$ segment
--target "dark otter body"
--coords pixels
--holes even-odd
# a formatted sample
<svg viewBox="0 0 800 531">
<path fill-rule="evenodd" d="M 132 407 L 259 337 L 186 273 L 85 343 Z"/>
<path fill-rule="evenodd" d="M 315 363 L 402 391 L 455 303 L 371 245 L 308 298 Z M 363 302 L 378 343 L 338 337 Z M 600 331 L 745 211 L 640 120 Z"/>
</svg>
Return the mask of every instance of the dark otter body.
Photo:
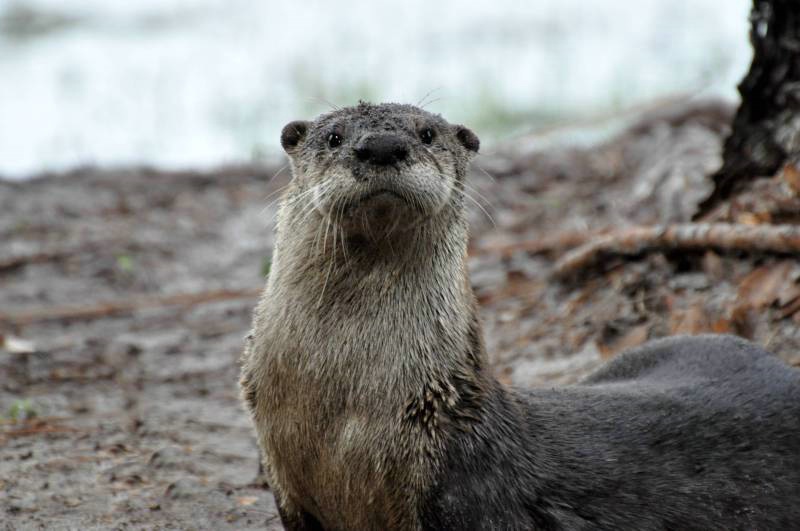
<svg viewBox="0 0 800 531">
<path fill-rule="evenodd" d="M 757 346 L 730 336 L 700 336 L 662 339 L 621 355 L 578 386 L 511 394 L 497 388 L 484 401 L 482 422 L 467 433 L 454 433 L 446 447 L 447 458 L 436 483 L 423 506 L 423 527 L 427 529 L 630 529 L 642 530 L 800 529 L 800 373 Z"/>
<path fill-rule="evenodd" d="M 323 115 L 314 122 L 295 122 L 286 126 L 281 140 L 292 160 L 294 179 L 281 207 L 276 248 L 267 287 L 254 319 L 253 335 L 243 357 L 242 392 L 257 429 L 267 475 L 286 527 L 297 529 L 786 529 L 800 519 L 800 373 L 752 344 L 728 337 L 677 338 L 655 342 L 623 355 L 579 385 L 550 390 L 516 391 L 501 387 L 488 369 L 473 295 L 467 278 L 463 183 L 469 158 L 478 148 L 477 138 L 468 130 L 412 106 L 365 104 Z"/>
</svg>

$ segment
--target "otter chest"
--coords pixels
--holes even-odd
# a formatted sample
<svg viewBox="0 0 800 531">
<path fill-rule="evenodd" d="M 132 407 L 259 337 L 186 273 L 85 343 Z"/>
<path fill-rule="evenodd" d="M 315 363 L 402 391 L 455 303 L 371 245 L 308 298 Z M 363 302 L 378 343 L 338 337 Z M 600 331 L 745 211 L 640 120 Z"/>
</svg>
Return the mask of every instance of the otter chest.
<svg viewBox="0 0 800 531">
<path fill-rule="evenodd" d="M 379 399 L 373 400 L 366 396 L 354 396 L 344 388 L 341 382 L 330 382 L 316 373 L 301 371 L 297 365 L 291 370 L 271 370 L 274 377 L 265 382 L 262 442 L 269 464 L 271 479 L 284 497 L 301 501 L 303 509 L 324 518 L 331 528 L 363 528 L 380 521 L 397 522 L 415 513 L 410 504 L 412 486 L 407 478 L 414 467 L 406 446 L 410 440 L 408 434 L 404 433 L 399 412 Z M 363 392 L 371 392 L 367 383 Z"/>
</svg>

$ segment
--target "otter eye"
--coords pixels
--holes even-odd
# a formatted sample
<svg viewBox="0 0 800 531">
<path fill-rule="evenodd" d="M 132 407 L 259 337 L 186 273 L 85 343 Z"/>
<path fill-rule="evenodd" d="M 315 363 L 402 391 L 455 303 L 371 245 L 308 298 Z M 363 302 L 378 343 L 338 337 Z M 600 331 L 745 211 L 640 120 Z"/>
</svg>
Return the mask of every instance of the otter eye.
<svg viewBox="0 0 800 531">
<path fill-rule="evenodd" d="M 431 144 L 433 140 L 434 136 L 434 131 L 430 128 L 424 128 L 420 133 L 420 137 L 421 141 L 425 144 Z"/>
<path fill-rule="evenodd" d="M 342 136 L 335 132 L 329 134 L 327 140 L 329 147 L 334 148 L 338 147 L 342 142 Z"/>
</svg>

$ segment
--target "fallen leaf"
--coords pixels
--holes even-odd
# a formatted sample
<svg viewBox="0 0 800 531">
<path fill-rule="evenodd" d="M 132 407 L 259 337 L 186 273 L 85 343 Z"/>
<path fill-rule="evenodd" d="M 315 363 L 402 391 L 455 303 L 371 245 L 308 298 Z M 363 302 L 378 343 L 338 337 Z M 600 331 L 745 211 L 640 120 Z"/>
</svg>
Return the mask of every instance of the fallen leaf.
<svg viewBox="0 0 800 531">
<path fill-rule="evenodd" d="M 733 333 L 740 336 L 748 339 L 752 339 L 754 334 L 757 317 L 756 313 L 753 308 L 745 305 L 739 305 L 732 311 L 730 321 L 733 326 Z"/>
<path fill-rule="evenodd" d="M 787 318 L 795 314 L 800 315 L 800 300 L 800 296 L 792 302 L 783 307 L 780 312 L 780 318 Z"/>
<path fill-rule="evenodd" d="M 712 333 L 723 334 L 729 334 L 734 333 L 734 328 L 730 320 L 723 318 L 721 318 L 712 324 L 711 329 Z"/>
<path fill-rule="evenodd" d="M 680 334 L 695 335 L 703 333 L 710 332 L 712 329 L 706 315 L 706 310 L 704 306 L 700 301 L 696 301 L 689 306 L 685 311 L 678 310 L 673 312 L 670 316 L 670 328 L 672 334 Z"/>
<path fill-rule="evenodd" d="M 237 502 L 239 506 L 248 506 L 252 505 L 258 501 L 258 498 L 253 496 L 244 496 L 246 497 L 241 497 L 237 498 Z"/>
<path fill-rule="evenodd" d="M 788 305 L 794 302 L 800 298 L 800 285 L 796 282 L 791 285 L 791 286 L 784 290 L 782 290 L 777 300 L 779 307 L 783 307 Z"/>
<path fill-rule="evenodd" d="M 703 255 L 702 263 L 703 269 L 707 275 L 714 279 L 719 279 L 723 278 L 725 271 L 720 255 L 713 251 L 708 251 Z"/>
<path fill-rule="evenodd" d="M 642 324 L 633 327 L 620 336 L 609 342 L 598 342 L 598 348 L 603 358 L 607 359 L 622 351 L 639 345 L 643 343 L 647 340 L 649 329 L 649 324 Z"/>
<path fill-rule="evenodd" d="M 737 306 L 743 306 L 755 309 L 762 309 L 774 303 L 786 290 L 790 281 L 793 285 L 790 275 L 795 266 L 791 261 L 784 261 L 777 264 L 770 264 L 762 266 L 752 271 L 741 281 L 737 295 Z"/>
<path fill-rule="evenodd" d="M 800 169 L 797 165 L 789 163 L 784 166 L 782 172 L 782 176 L 784 180 L 788 185 L 795 193 L 800 194 Z"/>
<path fill-rule="evenodd" d="M 761 217 L 751 212 L 743 212 L 736 216 L 736 222 L 740 224 L 753 226 L 761 224 L 765 221 Z"/>
<path fill-rule="evenodd" d="M 497 375 L 498 380 L 503 384 L 509 386 L 513 386 L 513 381 L 511 375 L 513 371 L 510 367 L 505 367 Z"/>
</svg>

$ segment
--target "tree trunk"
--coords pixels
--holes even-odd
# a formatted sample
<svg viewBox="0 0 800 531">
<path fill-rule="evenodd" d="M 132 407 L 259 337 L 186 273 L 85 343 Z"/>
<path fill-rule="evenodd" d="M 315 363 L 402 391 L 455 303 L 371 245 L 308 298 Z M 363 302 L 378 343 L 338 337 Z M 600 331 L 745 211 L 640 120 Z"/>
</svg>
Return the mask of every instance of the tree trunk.
<svg viewBox="0 0 800 531">
<path fill-rule="evenodd" d="M 754 0 L 750 17 L 751 25 L 750 38 L 754 53 L 749 71 L 738 87 L 741 97 L 741 103 L 733 121 L 732 130 L 724 145 L 722 167 L 712 176 L 715 187 L 709 197 L 700 204 L 696 217 L 700 217 L 721 201 L 742 189 L 753 179 L 774 174 L 787 161 L 795 162 L 800 152 L 800 0 Z"/>
</svg>

